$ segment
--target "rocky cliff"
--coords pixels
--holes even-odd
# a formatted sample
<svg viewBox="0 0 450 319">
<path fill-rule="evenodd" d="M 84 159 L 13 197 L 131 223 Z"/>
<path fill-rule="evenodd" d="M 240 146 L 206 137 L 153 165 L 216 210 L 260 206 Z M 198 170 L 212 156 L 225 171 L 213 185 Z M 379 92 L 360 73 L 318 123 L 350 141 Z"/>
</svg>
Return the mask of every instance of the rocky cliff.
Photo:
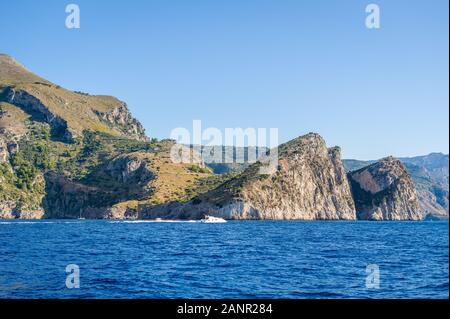
<svg viewBox="0 0 450 319">
<path fill-rule="evenodd" d="M 421 210 L 417 193 L 413 182 L 401 161 L 392 157 L 388 157 L 370 165 L 349 173 L 348 175 L 356 208 L 358 219 L 367 220 L 419 220 L 423 218 L 422 210 Z"/>
<path fill-rule="evenodd" d="M 441 153 L 430 153 L 430 154 L 422 156 L 398 158 L 404 164 L 414 183 L 417 191 L 421 208 L 427 219 L 449 219 L 449 156 Z M 363 161 L 351 159 L 343 161 L 347 172 L 354 171 L 367 166 L 378 161 L 375 160 L 367 161 Z"/>
<path fill-rule="evenodd" d="M 224 183 L 218 187 L 198 197 L 186 204 L 172 203 L 156 206 L 143 206 L 140 212 L 140 218 L 201 218 L 205 215 L 211 215 L 231 219 L 261 219 L 334 220 L 352 220 L 356 218 L 354 205 L 344 168 L 341 161 L 339 148 L 327 148 L 324 140 L 317 134 L 311 133 L 279 146 L 279 165 L 271 174 L 260 174 L 260 162 L 252 165 L 242 173 Z"/>
</svg>

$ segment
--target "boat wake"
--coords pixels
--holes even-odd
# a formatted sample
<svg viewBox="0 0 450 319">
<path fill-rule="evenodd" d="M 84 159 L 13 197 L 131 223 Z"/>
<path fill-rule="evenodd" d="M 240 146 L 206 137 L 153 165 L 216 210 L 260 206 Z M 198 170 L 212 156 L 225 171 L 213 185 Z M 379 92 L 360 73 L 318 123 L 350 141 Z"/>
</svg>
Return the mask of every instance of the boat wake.
<svg viewBox="0 0 450 319">
<path fill-rule="evenodd" d="M 205 223 L 226 223 L 227 221 L 225 219 L 217 217 L 213 217 L 213 216 L 206 215 L 204 219 L 200 220 L 200 222 Z"/>
<path fill-rule="evenodd" d="M 182 220 L 162 219 L 158 218 L 153 220 L 119 220 L 109 221 L 109 223 L 128 223 L 132 224 L 149 223 L 224 223 L 228 222 L 224 219 L 216 217 L 206 215 L 204 219 L 198 220 Z"/>
</svg>

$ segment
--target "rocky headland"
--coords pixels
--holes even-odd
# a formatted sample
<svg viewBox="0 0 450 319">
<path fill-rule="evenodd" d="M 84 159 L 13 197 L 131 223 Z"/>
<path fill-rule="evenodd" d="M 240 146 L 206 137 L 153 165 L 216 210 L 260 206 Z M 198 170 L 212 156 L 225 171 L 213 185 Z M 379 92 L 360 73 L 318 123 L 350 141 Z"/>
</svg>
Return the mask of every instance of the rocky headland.
<svg viewBox="0 0 450 319">
<path fill-rule="evenodd" d="M 126 104 L 113 97 L 92 95 L 67 90 L 32 73 L 8 55 L 0 55 L 0 218 L 38 219 L 43 218 L 146 219 L 199 219 L 207 215 L 232 219 L 288 220 L 419 220 L 429 216 L 448 219 L 448 167 L 439 155 L 430 163 L 428 157 L 405 163 L 391 157 L 366 163 L 358 161 L 342 161 L 339 147 L 328 147 L 322 137 L 315 133 L 301 136 L 278 147 L 278 165 L 261 174 L 262 160 L 252 163 L 226 164 L 206 162 L 195 149 L 185 145 L 176 145 L 174 141 L 149 139 L 140 123 L 131 114 Z M 172 162 L 170 154 L 174 146 L 183 149 L 190 160 L 179 163 Z M 258 150 L 258 156 L 265 154 L 268 150 Z"/>
</svg>

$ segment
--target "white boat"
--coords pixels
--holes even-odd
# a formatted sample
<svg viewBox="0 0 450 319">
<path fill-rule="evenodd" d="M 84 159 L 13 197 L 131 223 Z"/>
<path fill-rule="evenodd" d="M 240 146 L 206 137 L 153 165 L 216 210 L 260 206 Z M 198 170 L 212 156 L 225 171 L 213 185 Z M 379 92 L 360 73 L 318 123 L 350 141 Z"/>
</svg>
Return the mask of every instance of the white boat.
<svg viewBox="0 0 450 319">
<path fill-rule="evenodd" d="M 210 215 L 205 215 L 204 219 L 201 219 L 201 222 L 206 223 L 226 223 L 227 221 L 225 219 L 217 217 L 209 216 Z"/>
</svg>

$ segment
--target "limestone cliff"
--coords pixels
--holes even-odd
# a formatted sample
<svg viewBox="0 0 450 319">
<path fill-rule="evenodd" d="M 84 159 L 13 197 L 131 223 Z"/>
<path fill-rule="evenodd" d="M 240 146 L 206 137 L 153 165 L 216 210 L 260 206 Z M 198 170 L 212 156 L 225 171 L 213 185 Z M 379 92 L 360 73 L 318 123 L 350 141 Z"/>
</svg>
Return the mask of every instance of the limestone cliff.
<svg viewBox="0 0 450 319">
<path fill-rule="evenodd" d="M 355 202 L 358 219 L 367 220 L 419 220 L 423 218 L 422 211 L 420 207 L 417 193 L 413 182 L 401 161 L 392 157 L 387 157 L 371 165 L 349 173 L 348 176 Z"/>
<path fill-rule="evenodd" d="M 352 220 L 356 218 L 354 205 L 344 168 L 341 161 L 339 148 L 327 148 L 325 142 L 318 134 L 311 133 L 279 146 L 279 165 L 271 174 L 260 174 L 259 168 L 262 164 L 258 162 L 252 165 L 243 172 L 215 189 L 203 194 L 186 204 L 172 203 L 156 206 L 142 206 L 140 212 L 140 218 L 201 218 L 205 215 L 211 215 L 231 219 L 268 219 L 277 220 L 281 219 L 314 220 Z"/>
<path fill-rule="evenodd" d="M 449 156 L 441 153 L 430 153 L 430 154 L 422 156 L 398 158 L 404 164 L 406 169 L 415 185 L 417 192 L 421 208 L 427 219 L 449 219 Z M 354 171 L 367 166 L 376 162 L 375 160 L 365 161 L 352 159 L 350 160 L 343 160 L 347 172 Z"/>
</svg>

